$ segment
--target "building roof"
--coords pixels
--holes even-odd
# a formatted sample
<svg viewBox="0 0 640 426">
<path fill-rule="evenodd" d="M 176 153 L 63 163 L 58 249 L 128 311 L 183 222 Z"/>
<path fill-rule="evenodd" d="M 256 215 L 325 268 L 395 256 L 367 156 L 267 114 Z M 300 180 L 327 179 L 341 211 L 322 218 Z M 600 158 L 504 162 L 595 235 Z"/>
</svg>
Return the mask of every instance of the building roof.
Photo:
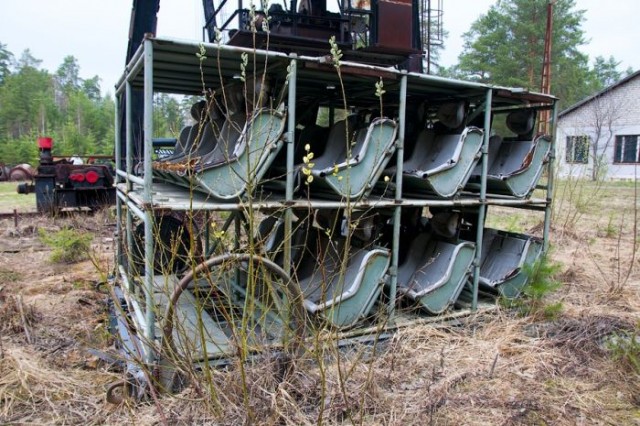
<svg viewBox="0 0 640 426">
<path fill-rule="evenodd" d="M 625 84 L 629 81 L 632 80 L 640 75 L 640 70 L 635 72 L 616 82 L 596 93 L 570 106 L 564 110 L 559 113 L 559 118 L 560 118 L 583 106 L 584 105 L 589 103 L 593 100 Z"/>
</svg>

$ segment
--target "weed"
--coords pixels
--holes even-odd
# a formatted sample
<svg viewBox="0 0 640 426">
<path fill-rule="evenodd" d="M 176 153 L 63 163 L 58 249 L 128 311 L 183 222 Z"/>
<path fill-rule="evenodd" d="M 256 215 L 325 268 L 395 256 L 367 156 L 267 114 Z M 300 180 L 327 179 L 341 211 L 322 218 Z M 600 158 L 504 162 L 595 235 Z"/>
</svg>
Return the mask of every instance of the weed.
<svg viewBox="0 0 640 426">
<path fill-rule="evenodd" d="M 506 302 L 507 306 L 515 308 L 519 311 L 522 316 L 541 317 L 547 319 L 555 319 L 561 312 L 564 306 L 559 302 L 549 304 L 545 303 L 545 297 L 558 289 L 562 284 L 555 278 L 561 266 L 559 263 L 549 261 L 548 255 L 544 255 L 532 265 L 525 265 L 522 271 L 527 277 L 527 283 L 524 287 L 520 298 Z"/>
<path fill-rule="evenodd" d="M 41 241 L 52 249 L 50 260 L 54 263 L 72 263 L 87 259 L 89 256 L 89 250 L 93 237 L 91 234 L 78 231 L 68 228 L 64 228 L 59 231 L 52 233 L 48 233 L 44 230 L 40 229 L 39 234 Z"/>
<path fill-rule="evenodd" d="M 623 332 L 612 335 L 609 339 L 606 344 L 607 349 L 609 350 L 614 361 L 638 375 L 640 375 L 640 338 L 638 338 L 637 330 L 635 331 Z"/>
<path fill-rule="evenodd" d="M 609 214 L 609 219 L 607 225 L 604 230 L 604 234 L 605 238 L 613 238 L 617 236 L 618 234 L 618 229 L 614 223 L 613 220 L 613 214 Z"/>
<path fill-rule="evenodd" d="M 17 272 L 6 269 L 4 269 L 0 268 L 0 282 L 6 283 L 7 282 L 15 282 L 20 280 L 21 278 L 21 274 Z"/>
</svg>

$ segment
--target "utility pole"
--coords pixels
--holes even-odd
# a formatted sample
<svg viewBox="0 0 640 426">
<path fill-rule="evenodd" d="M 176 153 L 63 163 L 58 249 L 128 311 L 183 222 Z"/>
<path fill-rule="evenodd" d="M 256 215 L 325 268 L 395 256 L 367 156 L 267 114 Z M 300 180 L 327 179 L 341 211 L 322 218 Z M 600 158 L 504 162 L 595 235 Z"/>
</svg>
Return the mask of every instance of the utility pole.
<svg viewBox="0 0 640 426">
<path fill-rule="evenodd" d="M 547 6 L 547 16 L 546 29 L 544 43 L 544 51 L 541 84 L 541 92 L 545 94 L 550 94 L 551 84 L 551 58 L 552 44 L 553 22 L 553 6 L 556 0 L 549 0 Z M 550 110 L 541 111 L 538 131 L 541 133 L 548 134 L 549 130 L 550 114 Z"/>
</svg>

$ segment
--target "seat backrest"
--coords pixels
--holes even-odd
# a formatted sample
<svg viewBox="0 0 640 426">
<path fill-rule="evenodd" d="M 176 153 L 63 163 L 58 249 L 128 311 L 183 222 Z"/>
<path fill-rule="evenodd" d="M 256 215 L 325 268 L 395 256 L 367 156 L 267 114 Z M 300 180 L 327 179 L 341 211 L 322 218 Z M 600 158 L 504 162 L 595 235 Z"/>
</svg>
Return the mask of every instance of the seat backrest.
<svg viewBox="0 0 640 426">
<path fill-rule="evenodd" d="M 528 140 L 516 140 L 512 141 L 503 141 L 500 145 L 496 157 L 488 171 L 488 174 L 494 176 L 506 176 L 511 174 L 516 171 L 520 170 L 525 162 L 526 158 L 534 147 L 534 141 Z"/>
<path fill-rule="evenodd" d="M 196 143 L 200 129 L 200 126 L 207 122 L 211 118 L 209 114 L 206 114 L 207 103 L 204 99 L 193 104 L 190 110 L 191 117 L 195 122 L 195 124 L 186 126 L 181 129 L 173 154 L 169 160 L 180 158 L 187 155 L 192 155 L 196 151 L 198 147 Z"/>
<path fill-rule="evenodd" d="M 192 125 L 187 125 L 182 128 L 177 139 L 172 156 L 173 157 L 177 157 L 181 156 L 185 154 L 188 148 L 193 142 L 190 137 L 192 131 L 194 126 Z"/>
<path fill-rule="evenodd" d="M 312 123 L 304 127 L 299 133 L 297 139 L 297 143 L 295 147 L 294 162 L 297 164 L 301 163 L 303 157 L 306 153 L 304 147 L 308 144 L 310 147 L 310 152 L 314 153 L 316 157 L 320 157 L 324 153 L 325 147 L 325 143 L 329 136 L 330 129 L 326 127 L 322 127 L 314 123 Z"/>
<path fill-rule="evenodd" d="M 344 246 L 342 238 L 331 238 L 326 234 L 324 230 L 310 225 L 305 245 L 297 271 L 297 277 L 300 282 L 306 282 L 308 286 L 315 285 L 322 282 L 327 283 L 331 281 L 340 267 Z"/>
<path fill-rule="evenodd" d="M 492 135 L 489 140 L 488 146 L 487 159 L 487 170 L 490 172 L 495 162 L 498 157 L 503 140 L 502 136 L 496 135 Z M 482 172 L 482 162 L 480 161 L 472 173 L 472 176 L 480 176 Z"/>
<path fill-rule="evenodd" d="M 213 123 L 207 121 L 202 125 L 202 129 L 199 129 L 200 125 L 197 124 L 192 127 L 189 138 L 194 141 L 185 151 L 185 155 L 196 158 L 197 157 L 202 157 L 215 150 L 218 143 L 217 133 Z"/>
<path fill-rule="evenodd" d="M 268 216 L 260 222 L 254 240 L 255 244 L 258 245 L 258 251 L 269 255 L 277 252 L 281 247 L 284 237 L 284 219 L 274 216 Z"/>
<path fill-rule="evenodd" d="M 454 159 L 456 151 L 461 139 L 461 134 L 448 134 L 446 135 L 437 135 L 433 144 L 431 145 L 426 157 L 423 160 L 421 170 L 428 170 L 446 163 Z"/>
<path fill-rule="evenodd" d="M 480 271 L 481 276 L 492 281 L 503 280 L 513 271 L 520 267 L 520 262 L 523 252 L 526 248 L 527 240 L 498 234 L 493 237 L 490 243 L 483 247 L 483 253 Z"/>
<path fill-rule="evenodd" d="M 451 160 L 455 160 L 456 152 L 461 141 L 461 134 L 456 133 L 452 134 L 436 134 L 434 130 L 428 129 L 424 129 L 419 135 L 410 158 L 405 162 L 403 167 L 407 172 L 426 171 L 447 163 Z"/>
<path fill-rule="evenodd" d="M 495 162 L 498 156 L 499 151 L 503 141 L 502 137 L 498 135 L 492 135 L 489 140 L 487 157 L 488 161 L 488 165 L 487 170 L 491 170 L 491 168 Z"/>
<path fill-rule="evenodd" d="M 323 154 L 314 159 L 315 168 L 319 170 L 326 169 L 345 160 L 348 145 L 351 141 L 352 134 L 358 116 L 352 115 L 343 120 L 338 121 L 331 127 L 327 140 Z"/>
<path fill-rule="evenodd" d="M 417 269 L 425 259 L 425 251 L 432 236 L 430 233 L 423 233 L 425 232 L 419 234 L 411 241 L 409 249 L 406 256 L 398 268 L 398 284 L 406 286 L 409 284 L 411 278 Z"/>
<path fill-rule="evenodd" d="M 409 158 L 404 163 L 402 168 L 406 171 L 411 171 L 420 170 L 420 166 L 424 158 L 426 158 L 429 154 L 430 145 L 434 144 L 435 138 L 435 132 L 431 129 L 424 129 L 419 133 L 412 152 Z"/>
<path fill-rule="evenodd" d="M 422 290 L 429 285 L 438 282 L 445 276 L 452 258 L 456 245 L 434 239 L 430 239 L 424 252 L 425 255 L 421 264 L 416 270 L 411 280 L 421 284 Z"/>
<path fill-rule="evenodd" d="M 211 165 L 224 163 L 229 161 L 233 157 L 233 153 L 239 141 L 246 124 L 246 116 L 244 112 L 234 114 L 226 119 L 220 131 L 220 133 L 215 146 L 203 160 L 204 165 Z"/>
</svg>

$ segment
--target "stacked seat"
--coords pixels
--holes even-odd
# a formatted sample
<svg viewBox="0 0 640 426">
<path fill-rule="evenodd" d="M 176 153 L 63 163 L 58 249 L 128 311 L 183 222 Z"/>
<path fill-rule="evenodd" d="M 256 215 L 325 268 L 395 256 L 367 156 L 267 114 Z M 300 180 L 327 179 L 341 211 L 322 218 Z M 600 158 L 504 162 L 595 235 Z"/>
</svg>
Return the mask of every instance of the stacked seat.
<svg viewBox="0 0 640 426">
<path fill-rule="evenodd" d="M 411 156 L 403 165 L 403 182 L 408 193 L 419 196 L 432 195 L 442 198 L 452 198 L 463 188 L 477 163 L 482 145 L 483 132 L 479 129 L 474 127 L 467 127 L 461 133 L 445 134 L 436 134 L 434 130 L 423 130 L 418 137 L 416 144 Z"/>
<path fill-rule="evenodd" d="M 526 265 L 533 265 L 538 259 L 542 251 L 542 243 L 540 239 L 528 235 L 508 232 L 488 228 L 484 230 L 483 243 L 483 249 L 481 259 L 479 283 L 487 290 L 498 293 L 507 298 L 516 298 L 527 283 L 529 277 L 523 269 Z"/>
<path fill-rule="evenodd" d="M 242 113 L 234 114 L 226 119 L 216 143 L 210 151 L 186 163 L 172 164 L 165 161 L 154 163 L 154 175 L 164 180 L 203 192 L 219 200 L 237 200 L 248 191 L 254 190 L 283 144 L 281 137 L 284 131 L 285 115 L 272 109 L 258 109 L 247 122 Z"/>
<path fill-rule="evenodd" d="M 433 197 L 450 199 L 457 195 L 460 190 L 464 187 L 480 157 L 483 138 L 483 131 L 473 126 L 465 127 L 466 113 L 466 104 L 462 102 L 454 102 L 441 105 L 438 109 L 435 123 L 429 122 L 428 126 L 419 133 L 410 156 L 403 162 L 403 185 L 405 194 L 420 198 Z M 393 175 L 397 172 L 395 167 L 391 167 L 387 171 L 388 175 Z"/>
<path fill-rule="evenodd" d="M 399 266 L 397 285 L 398 293 L 412 300 L 422 309 L 431 314 L 441 314 L 456 301 L 469 277 L 475 254 L 475 245 L 469 242 L 448 242 L 440 239 L 434 234 L 430 232 L 422 232 L 413 239 L 405 259 Z"/>
<path fill-rule="evenodd" d="M 492 137 L 489 144 L 488 158 L 487 189 L 488 193 L 524 198 L 529 197 L 535 188 L 549 157 L 551 146 L 551 138 L 547 135 L 533 136 L 535 120 L 535 110 L 519 110 L 508 115 L 506 123 L 509 128 L 518 137 L 510 138 Z M 481 168 L 475 168 L 468 189 L 475 190 L 479 188 L 481 176 Z"/>
<path fill-rule="evenodd" d="M 382 290 L 390 260 L 389 250 L 379 248 L 367 249 L 348 248 L 343 238 L 330 239 L 322 230 L 313 228 L 307 243 L 307 250 L 296 273 L 304 298 L 304 305 L 308 312 L 318 315 L 334 326 L 341 328 L 350 327 L 369 315 Z"/>
<path fill-rule="evenodd" d="M 351 117 L 334 124 L 330 131 L 324 153 L 313 161 L 314 165 L 309 172 L 314 179 L 310 182 L 309 189 L 311 194 L 331 198 L 347 198 L 356 199 L 368 196 L 383 172 L 394 151 L 397 132 L 397 123 L 393 120 L 386 118 L 374 118 L 369 125 L 354 130 L 355 119 Z"/>
<path fill-rule="evenodd" d="M 327 230 L 333 227 L 330 218 L 336 211 L 321 211 L 314 217 L 302 217 L 293 225 L 292 242 L 292 250 L 293 276 L 297 279 L 304 298 L 304 306 L 308 312 L 337 328 L 348 328 L 369 316 L 374 305 L 379 298 L 386 279 L 387 270 L 390 262 L 390 252 L 383 248 L 347 246 L 347 239 L 339 234 L 331 235 Z M 271 216 L 264 219 L 259 226 L 258 239 L 263 253 L 277 263 L 282 264 L 284 235 L 282 219 Z"/>
</svg>

